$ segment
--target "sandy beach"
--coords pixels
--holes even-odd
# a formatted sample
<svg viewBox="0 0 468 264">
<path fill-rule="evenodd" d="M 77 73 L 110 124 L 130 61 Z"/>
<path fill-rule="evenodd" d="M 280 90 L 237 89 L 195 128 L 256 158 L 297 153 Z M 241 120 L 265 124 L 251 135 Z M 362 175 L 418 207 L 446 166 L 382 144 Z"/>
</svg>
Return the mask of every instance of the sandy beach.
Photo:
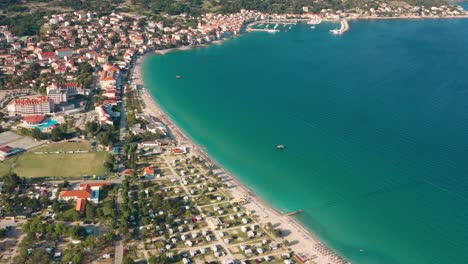
<svg viewBox="0 0 468 264">
<path fill-rule="evenodd" d="M 304 255 L 306 259 L 312 260 L 306 263 L 349 263 L 343 259 L 323 244 L 319 239 L 290 216 L 282 214 L 263 201 L 216 162 L 201 148 L 190 139 L 185 133 L 181 131 L 161 108 L 145 87 L 142 76 L 142 62 L 146 56 L 141 56 L 136 62 L 133 71 L 136 83 L 141 85 L 145 88 L 139 91 L 140 96 L 144 103 L 144 112 L 160 119 L 170 130 L 172 134 L 179 144 L 189 146 L 193 154 L 201 157 L 216 168 L 212 171 L 225 182 L 230 190 L 235 201 L 245 201 L 244 207 L 258 216 L 257 221 L 262 224 L 270 223 L 276 228 L 280 228 L 284 234 L 283 238 L 289 241 L 290 247 L 295 253 L 300 253 Z M 181 49 L 171 49 L 158 51 L 156 53 L 165 54 L 171 51 Z"/>
</svg>

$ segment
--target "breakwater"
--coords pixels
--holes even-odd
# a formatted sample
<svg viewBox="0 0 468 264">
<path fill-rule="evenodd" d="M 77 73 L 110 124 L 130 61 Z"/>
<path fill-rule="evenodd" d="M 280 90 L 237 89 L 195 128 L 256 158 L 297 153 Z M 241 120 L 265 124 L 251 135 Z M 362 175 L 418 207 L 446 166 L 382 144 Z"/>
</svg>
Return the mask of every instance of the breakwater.
<svg viewBox="0 0 468 264">
<path fill-rule="evenodd" d="M 343 34 L 349 30 L 349 24 L 347 20 L 346 19 L 342 19 L 341 21 L 340 19 L 340 27 L 341 28 L 337 29 L 330 30 L 330 32 L 336 35 L 339 35 Z"/>
</svg>

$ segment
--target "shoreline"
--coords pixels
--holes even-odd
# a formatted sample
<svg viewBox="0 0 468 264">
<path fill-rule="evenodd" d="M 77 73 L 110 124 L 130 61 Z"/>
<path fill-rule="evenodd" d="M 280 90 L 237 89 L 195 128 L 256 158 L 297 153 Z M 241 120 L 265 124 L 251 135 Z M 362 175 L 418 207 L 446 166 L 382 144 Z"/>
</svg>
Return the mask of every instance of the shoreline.
<svg viewBox="0 0 468 264">
<path fill-rule="evenodd" d="M 296 253 L 302 253 L 306 258 L 318 264 L 325 263 L 350 263 L 325 244 L 309 229 L 297 220 L 290 216 L 285 215 L 263 200 L 252 190 L 243 184 L 231 173 L 212 157 L 180 128 L 175 123 L 162 108 L 156 99 L 151 94 L 144 83 L 142 67 L 143 61 L 151 54 L 155 53 L 161 55 L 176 51 L 183 51 L 192 49 L 208 47 L 213 44 L 220 44 L 232 38 L 240 36 L 248 32 L 242 31 L 240 35 L 235 35 L 215 41 L 211 43 L 194 46 L 187 46 L 171 48 L 167 49 L 150 51 L 138 57 L 132 70 L 135 78 L 135 82 L 145 88 L 137 92 L 144 104 L 144 112 L 157 117 L 160 121 L 166 125 L 178 144 L 189 146 L 192 154 L 199 156 L 209 164 L 214 167 L 213 171 L 216 176 L 222 178 L 224 183 L 228 184 L 228 188 L 235 201 L 248 201 L 243 206 L 247 209 L 254 212 L 258 217 L 257 221 L 262 224 L 270 222 L 277 228 L 290 231 L 288 235 L 282 237 L 290 242 L 289 248 Z M 446 19 L 467 19 L 468 15 L 462 16 L 428 17 L 413 16 L 401 17 L 349 17 L 344 19 L 353 21 L 364 20 L 399 20 Z M 331 22 L 341 22 L 332 20 Z"/>
<path fill-rule="evenodd" d="M 271 222 L 273 226 L 289 232 L 282 238 L 290 242 L 289 248 L 296 253 L 302 254 L 306 259 L 311 260 L 318 264 L 334 263 L 339 264 L 350 263 L 333 250 L 329 248 L 310 230 L 293 217 L 283 214 L 258 196 L 255 192 L 243 184 L 231 173 L 212 157 L 201 147 L 182 131 L 162 108 L 146 87 L 143 78 L 143 62 L 153 51 L 139 57 L 136 62 L 132 70 L 136 83 L 142 85 L 143 89 L 138 91 L 140 97 L 144 104 L 143 111 L 147 114 L 153 115 L 166 125 L 178 144 L 184 145 L 188 145 L 192 154 L 197 155 L 213 167 L 212 172 L 228 185 L 228 189 L 233 197 L 233 201 L 246 201 L 247 203 L 243 205 L 248 210 L 254 212 L 259 223 L 264 224 Z M 163 55 L 169 52 L 177 50 L 186 50 L 188 49 L 173 48 L 155 52 Z"/>
</svg>

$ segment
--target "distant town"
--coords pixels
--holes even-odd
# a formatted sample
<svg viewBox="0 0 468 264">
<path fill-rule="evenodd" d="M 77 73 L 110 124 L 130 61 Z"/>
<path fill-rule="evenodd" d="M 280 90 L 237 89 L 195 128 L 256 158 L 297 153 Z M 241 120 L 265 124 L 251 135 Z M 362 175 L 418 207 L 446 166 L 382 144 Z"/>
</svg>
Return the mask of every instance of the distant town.
<svg viewBox="0 0 468 264">
<path fill-rule="evenodd" d="M 347 12 L 325 9 L 318 13 L 309 13 L 308 7 L 302 7 L 303 14 L 266 14 L 258 11 L 246 10 L 231 14 L 208 13 L 196 18 L 186 14 L 164 15 L 163 19 L 155 21 L 148 17 L 122 13 L 101 14 L 93 11 L 80 11 L 50 15 L 43 18 L 40 34 L 31 36 L 15 36 L 8 26 L 0 26 L 0 105 L 1 109 L 0 148 L 0 191 L 0 263 L 285 263 L 348 263 L 299 226 L 291 217 L 299 212 L 276 212 L 210 160 L 208 156 L 179 131 L 154 103 L 142 80 L 141 63 L 144 55 L 157 51 L 164 53 L 172 49 L 198 47 L 235 37 L 253 26 L 326 20 L 340 22 L 344 32 L 350 19 L 466 17 L 468 13 L 459 6 L 424 7 L 404 5 L 396 8 L 381 2 L 377 8 Z"/>
</svg>

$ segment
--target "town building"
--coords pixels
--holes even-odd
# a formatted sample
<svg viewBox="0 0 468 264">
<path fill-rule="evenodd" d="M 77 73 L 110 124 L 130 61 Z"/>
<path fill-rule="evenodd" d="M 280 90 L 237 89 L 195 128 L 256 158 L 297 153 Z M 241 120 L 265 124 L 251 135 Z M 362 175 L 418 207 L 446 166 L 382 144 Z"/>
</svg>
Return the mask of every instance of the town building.
<svg viewBox="0 0 468 264">
<path fill-rule="evenodd" d="M 52 113 L 54 108 L 54 104 L 52 100 L 47 96 L 41 96 L 33 98 L 22 98 L 16 99 L 9 103 L 7 107 L 10 116 L 19 115 L 42 114 L 48 114 Z"/>
<path fill-rule="evenodd" d="M 14 149 L 12 147 L 8 146 L 5 146 L 0 148 L 0 159 L 3 160 L 13 155 L 14 155 Z"/>
<path fill-rule="evenodd" d="M 82 212 L 85 210 L 87 200 L 88 201 L 94 203 L 99 203 L 99 196 L 101 188 L 105 186 L 109 186 L 112 184 L 109 182 L 97 182 L 93 183 L 84 183 L 80 184 L 79 189 L 75 190 L 68 190 L 60 192 L 58 201 L 71 201 L 69 200 L 77 201 L 76 210 Z"/>
<path fill-rule="evenodd" d="M 69 57 L 73 55 L 73 50 L 69 48 L 60 48 L 62 49 L 58 49 L 55 51 L 55 55 L 60 58 Z"/>
<path fill-rule="evenodd" d="M 45 115 L 42 115 L 38 114 L 36 115 L 29 115 L 22 118 L 23 121 L 28 125 L 34 125 L 41 124 L 45 119 L 46 118 Z"/>
</svg>

